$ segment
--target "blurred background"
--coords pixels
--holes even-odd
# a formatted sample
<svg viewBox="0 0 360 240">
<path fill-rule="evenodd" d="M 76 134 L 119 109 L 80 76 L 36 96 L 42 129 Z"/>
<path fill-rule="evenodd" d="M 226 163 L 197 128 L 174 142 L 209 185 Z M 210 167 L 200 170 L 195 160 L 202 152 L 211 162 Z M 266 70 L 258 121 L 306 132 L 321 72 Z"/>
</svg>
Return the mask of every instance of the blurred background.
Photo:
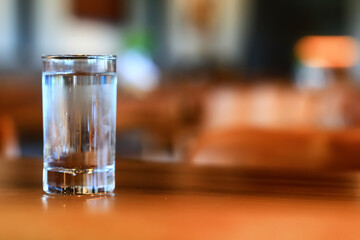
<svg viewBox="0 0 360 240">
<path fill-rule="evenodd" d="M 117 160 L 151 161 L 216 166 L 234 166 L 250 168 L 282 168 L 309 169 L 345 167 L 351 169 L 360 166 L 360 104 L 360 73 L 359 52 L 360 30 L 360 2 L 353 0 L 291 0 L 107 0 L 0 0 L 0 154 L 8 158 L 27 157 L 41 158 L 42 151 L 41 55 L 54 54 L 114 54 L 118 55 Z"/>
</svg>

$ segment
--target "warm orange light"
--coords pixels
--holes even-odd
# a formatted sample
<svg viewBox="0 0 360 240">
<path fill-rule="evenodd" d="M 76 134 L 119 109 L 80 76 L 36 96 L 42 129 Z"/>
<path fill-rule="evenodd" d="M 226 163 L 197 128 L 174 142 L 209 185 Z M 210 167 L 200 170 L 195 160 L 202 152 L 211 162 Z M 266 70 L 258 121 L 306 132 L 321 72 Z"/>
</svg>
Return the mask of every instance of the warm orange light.
<svg viewBox="0 0 360 240">
<path fill-rule="evenodd" d="M 331 68 L 345 68 L 353 66 L 357 62 L 358 58 L 358 42 L 354 38 L 346 36 L 309 36 L 301 39 L 296 43 L 295 48 L 295 52 L 297 56 L 304 65 L 312 67 Z"/>
</svg>

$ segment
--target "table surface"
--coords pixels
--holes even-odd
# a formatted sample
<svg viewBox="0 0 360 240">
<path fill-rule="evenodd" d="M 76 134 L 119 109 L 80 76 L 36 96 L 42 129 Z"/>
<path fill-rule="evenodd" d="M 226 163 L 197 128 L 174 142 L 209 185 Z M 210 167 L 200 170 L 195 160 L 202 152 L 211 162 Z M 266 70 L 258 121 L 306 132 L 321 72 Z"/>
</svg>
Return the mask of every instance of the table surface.
<svg viewBox="0 0 360 240">
<path fill-rule="evenodd" d="M 302 172 L 249 170 L 240 169 L 195 167 L 177 163 L 170 164 L 135 161 L 118 161 L 116 172 L 116 191 L 112 194 L 99 196 L 47 195 L 41 190 L 42 159 L 22 159 L 9 160 L 0 158 L 0 239 L 168 239 L 358 239 L 360 232 L 360 206 L 358 198 L 358 172 Z"/>
</svg>

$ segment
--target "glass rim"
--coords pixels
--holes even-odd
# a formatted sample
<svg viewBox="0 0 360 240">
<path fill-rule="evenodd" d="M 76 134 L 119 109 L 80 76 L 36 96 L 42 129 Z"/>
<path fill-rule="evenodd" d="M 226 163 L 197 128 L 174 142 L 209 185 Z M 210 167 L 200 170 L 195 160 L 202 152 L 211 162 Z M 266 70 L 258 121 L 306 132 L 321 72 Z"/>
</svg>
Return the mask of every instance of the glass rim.
<svg viewBox="0 0 360 240">
<path fill-rule="evenodd" d="M 85 60 L 90 59 L 107 60 L 116 60 L 116 55 L 90 55 L 84 54 L 76 55 L 66 54 L 64 55 L 42 55 L 42 60 Z"/>
</svg>

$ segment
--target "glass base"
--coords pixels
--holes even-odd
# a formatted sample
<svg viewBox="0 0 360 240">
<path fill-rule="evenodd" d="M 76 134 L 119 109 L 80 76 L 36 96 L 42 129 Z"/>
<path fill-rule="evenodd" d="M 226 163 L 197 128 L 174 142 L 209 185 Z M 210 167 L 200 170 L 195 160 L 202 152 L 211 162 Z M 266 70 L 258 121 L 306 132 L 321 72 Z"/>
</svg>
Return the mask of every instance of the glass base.
<svg viewBox="0 0 360 240">
<path fill-rule="evenodd" d="M 115 178 L 114 167 L 113 166 L 102 169 L 77 169 L 55 168 L 43 168 L 43 189 L 46 193 L 53 194 L 104 194 L 109 193 L 113 191 L 115 187 Z"/>
</svg>

